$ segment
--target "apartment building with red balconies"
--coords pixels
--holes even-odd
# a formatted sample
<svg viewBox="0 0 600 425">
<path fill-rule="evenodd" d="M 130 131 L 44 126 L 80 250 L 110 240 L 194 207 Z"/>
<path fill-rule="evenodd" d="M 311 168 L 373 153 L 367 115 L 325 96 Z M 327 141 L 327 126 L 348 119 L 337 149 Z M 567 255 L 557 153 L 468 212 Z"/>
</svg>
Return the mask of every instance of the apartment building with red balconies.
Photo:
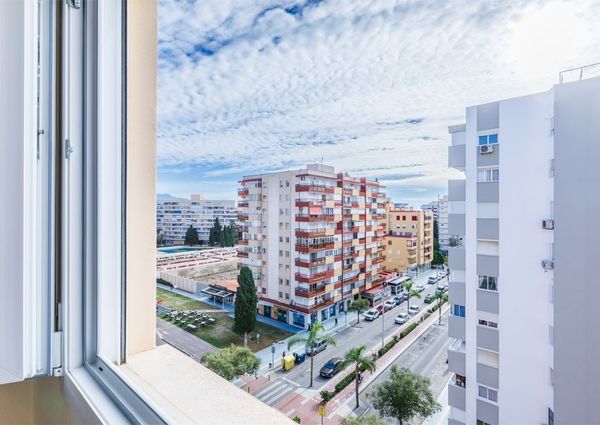
<svg viewBox="0 0 600 425">
<path fill-rule="evenodd" d="M 383 281 L 379 274 L 383 269 L 383 242 L 386 227 L 385 208 L 385 195 L 379 182 L 350 176 L 346 173 L 336 173 L 333 167 L 320 164 L 312 164 L 303 169 L 247 176 L 240 181 L 238 209 L 239 241 L 238 246 L 239 266 L 249 266 L 253 273 L 259 296 L 259 314 L 301 327 L 306 327 L 308 323 L 325 320 L 346 311 L 348 304 L 362 292 L 381 285 Z"/>
</svg>

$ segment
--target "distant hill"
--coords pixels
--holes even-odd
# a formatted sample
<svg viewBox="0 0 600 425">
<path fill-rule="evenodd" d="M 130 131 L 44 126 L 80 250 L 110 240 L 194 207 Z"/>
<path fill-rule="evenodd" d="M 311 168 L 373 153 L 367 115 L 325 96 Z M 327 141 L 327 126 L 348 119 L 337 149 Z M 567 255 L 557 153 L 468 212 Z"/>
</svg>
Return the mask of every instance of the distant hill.
<svg viewBox="0 0 600 425">
<path fill-rule="evenodd" d="M 185 200 L 185 198 L 176 197 L 170 194 L 166 194 L 158 193 L 156 197 L 157 201 L 168 201 Z"/>
</svg>

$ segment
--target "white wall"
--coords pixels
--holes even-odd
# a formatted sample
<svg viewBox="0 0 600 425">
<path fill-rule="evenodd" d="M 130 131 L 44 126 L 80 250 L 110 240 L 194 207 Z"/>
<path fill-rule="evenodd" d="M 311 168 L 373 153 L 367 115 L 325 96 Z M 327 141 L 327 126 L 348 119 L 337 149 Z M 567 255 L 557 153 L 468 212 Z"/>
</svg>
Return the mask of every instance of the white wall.
<svg viewBox="0 0 600 425">
<path fill-rule="evenodd" d="M 553 232 L 541 229 L 541 221 L 550 215 L 550 204 L 553 194 L 553 182 L 549 175 L 549 161 L 553 156 L 553 144 L 551 119 L 553 115 L 553 91 L 545 93 L 500 102 L 500 127 L 499 240 L 499 312 L 500 351 L 499 362 L 499 399 L 501 423 L 546 423 L 550 397 L 550 364 L 548 356 L 548 324 L 551 313 L 547 295 L 553 272 L 543 272 L 541 261 L 550 257 L 549 247 L 553 238 Z"/>
</svg>

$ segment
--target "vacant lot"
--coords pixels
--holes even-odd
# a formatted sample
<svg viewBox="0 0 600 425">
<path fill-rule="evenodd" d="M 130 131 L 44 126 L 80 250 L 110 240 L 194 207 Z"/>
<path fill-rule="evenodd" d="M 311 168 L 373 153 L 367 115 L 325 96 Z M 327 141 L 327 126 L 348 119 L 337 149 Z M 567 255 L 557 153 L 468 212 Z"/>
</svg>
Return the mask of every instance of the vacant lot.
<svg viewBox="0 0 600 425">
<path fill-rule="evenodd" d="M 157 287 L 156 299 L 158 304 L 161 304 L 173 310 L 198 310 L 196 309 L 204 310 L 215 309 L 215 307 L 209 304 L 204 303 L 182 295 L 180 295 Z"/>
</svg>

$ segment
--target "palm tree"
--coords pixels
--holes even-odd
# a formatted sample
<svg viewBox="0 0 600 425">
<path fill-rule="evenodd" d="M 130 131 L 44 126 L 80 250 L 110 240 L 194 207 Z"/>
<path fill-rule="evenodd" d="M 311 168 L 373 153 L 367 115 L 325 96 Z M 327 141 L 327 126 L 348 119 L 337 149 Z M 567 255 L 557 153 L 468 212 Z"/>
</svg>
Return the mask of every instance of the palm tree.
<svg viewBox="0 0 600 425">
<path fill-rule="evenodd" d="M 356 408 L 360 407 L 359 406 L 359 383 L 358 376 L 359 372 L 367 370 L 374 372 L 376 368 L 376 363 L 373 356 L 364 354 L 366 348 L 365 344 L 361 346 L 352 348 L 345 354 L 344 359 L 344 365 L 354 364 L 355 372 L 355 380 L 356 402 Z"/>
<path fill-rule="evenodd" d="M 414 282 L 410 281 L 404 284 L 404 288 L 407 293 L 407 312 L 410 305 L 410 298 L 413 297 L 420 299 L 421 297 L 420 292 L 414 289 L 413 288 L 413 283 Z"/>
<path fill-rule="evenodd" d="M 432 301 L 436 301 L 438 305 L 437 308 L 439 312 L 439 317 L 438 324 L 441 324 L 441 308 L 442 304 L 446 302 L 448 299 L 447 295 L 441 292 L 436 292 L 430 297 Z"/>
<path fill-rule="evenodd" d="M 365 310 L 369 308 L 370 304 L 368 300 L 364 298 L 358 298 L 358 299 L 354 301 L 349 305 L 348 310 L 351 311 L 356 311 L 357 313 L 357 324 L 360 323 L 360 313 Z"/>
<path fill-rule="evenodd" d="M 336 342 L 332 336 L 328 335 L 323 335 L 324 331 L 323 324 L 316 322 L 312 324 L 307 336 L 296 335 L 291 337 L 288 341 L 287 347 L 289 351 L 294 346 L 301 344 L 309 346 L 310 362 L 310 383 L 309 387 L 313 387 L 313 370 L 314 348 L 318 341 L 335 346 Z"/>
</svg>

